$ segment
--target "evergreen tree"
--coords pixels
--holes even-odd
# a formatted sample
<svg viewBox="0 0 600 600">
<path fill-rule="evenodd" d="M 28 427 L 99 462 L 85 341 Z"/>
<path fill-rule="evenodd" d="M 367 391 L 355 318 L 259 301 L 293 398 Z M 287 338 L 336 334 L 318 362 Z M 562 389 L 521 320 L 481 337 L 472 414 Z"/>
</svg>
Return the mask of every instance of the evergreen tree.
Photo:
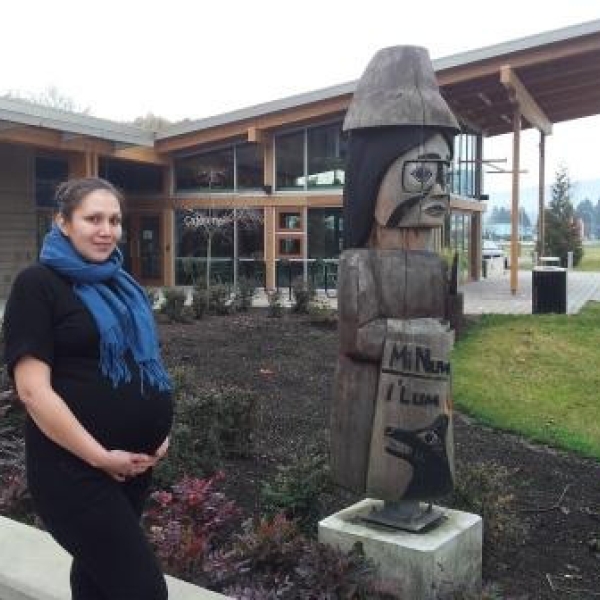
<svg viewBox="0 0 600 600">
<path fill-rule="evenodd" d="M 600 238 L 600 198 L 598 198 L 596 203 L 594 207 L 594 226 L 592 231 L 593 235 L 596 239 Z"/>
<path fill-rule="evenodd" d="M 573 251 L 573 264 L 577 266 L 583 255 L 582 242 L 576 222 L 574 210 L 571 200 L 571 182 L 566 167 L 561 165 L 556 173 L 554 183 L 552 187 L 552 199 L 548 207 L 545 211 L 545 222 L 544 251 L 546 255 L 558 256 L 565 267 L 567 263 L 567 255 L 569 251 Z"/>
<path fill-rule="evenodd" d="M 595 236 L 594 230 L 595 224 L 594 206 L 589 198 L 586 198 L 579 203 L 575 209 L 575 216 L 583 220 L 585 229 L 584 235 L 588 239 Z"/>
<path fill-rule="evenodd" d="M 527 212 L 522 208 L 520 208 L 519 211 L 519 222 L 521 227 L 524 228 L 530 228 L 532 225 L 531 220 Z"/>
<path fill-rule="evenodd" d="M 503 223 L 511 223 L 511 215 L 510 210 L 504 207 L 500 207 L 494 206 L 491 214 L 489 218 L 490 223 L 494 224 Z"/>
</svg>

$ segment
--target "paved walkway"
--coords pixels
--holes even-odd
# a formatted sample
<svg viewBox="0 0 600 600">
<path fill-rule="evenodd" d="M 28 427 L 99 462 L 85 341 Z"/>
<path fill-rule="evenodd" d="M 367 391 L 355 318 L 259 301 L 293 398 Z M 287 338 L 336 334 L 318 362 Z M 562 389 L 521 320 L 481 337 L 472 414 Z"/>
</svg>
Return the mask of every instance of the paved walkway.
<svg viewBox="0 0 600 600">
<path fill-rule="evenodd" d="M 532 270 L 523 270 L 518 272 L 518 289 L 515 295 L 511 294 L 510 287 L 510 276 L 508 272 L 494 275 L 489 278 L 463 285 L 460 289 L 464 294 L 464 314 L 532 314 Z M 591 300 L 600 301 L 600 272 L 588 272 L 568 271 L 567 276 L 567 313 L 572 314 L 579 312 L 586 302 Z"/>
<path fill-rule="evenodd" d="M 532 270 L 523 270 L 518 272 L 518 290 L 515 295 L 511 295 L 509 273 L 495 272 L 488 278 L 462 285 L 460 289 L 464 295 L 464 314 L 532 314 Z M 567 276 L 567 291 L 568 297 L 567 310 L 569 314 L 578 313 L 587 301 L 600 301 L 600 272 L 588 272 L 568 271 Z M 318 294 L 320 301 L 333 308 L 337 308 L 337 299 L 334 292 L 326 295 L 322 290 Z M 268 306 L 267 298 L 263 291 L 258 291 L 254 301 L 254 306 Z M 285 306 L 291 305 L 287 288 L 281 290 L 282 302 Z M 0 319 L 3 315 L 5 299 L 0 298 Z"/>
<path fill-rule="evenodd" d="M 508 271 L 496 270 L 487 278 L 460 286 L 460 290 L 464 295 L 464 314 L 532 314 L 532 270 L 522 270 L 518 272 L 518 289 L 515 295 L 511 294 L 510 287 L 510 276 Z M 600 301 L 600 272 L 589 272 L 567 271 L 567 313 L 572 314 L 577 313 L 590 300 Z M 332 294 L 326 295 L 323 291 L 319 291 L 318 296 L 321 301 L 333 308 L 337 308 L 337 298 Z M 258 293 L 254 305 L 267 306 L 267 299 L 264 293 Z M 291 302 L 288 297 L 288 291 L 281 289 L 283 305 L 289 306 Z"/>
</svg>

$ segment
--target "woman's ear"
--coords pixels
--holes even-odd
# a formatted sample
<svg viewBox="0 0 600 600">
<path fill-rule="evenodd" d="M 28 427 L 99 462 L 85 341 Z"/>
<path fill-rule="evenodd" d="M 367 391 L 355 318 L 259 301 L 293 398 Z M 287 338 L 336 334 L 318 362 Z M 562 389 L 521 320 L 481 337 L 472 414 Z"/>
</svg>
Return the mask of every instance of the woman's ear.
<svg viewBox="0 0 600 600">
<path fill-rule="evenodd" d="M 63 234 L 67 236 L 68 234 L 67 230 L 66 223 L 64 216 L 59 213 L 55 216 L 54 222 Z"/>
</svg>

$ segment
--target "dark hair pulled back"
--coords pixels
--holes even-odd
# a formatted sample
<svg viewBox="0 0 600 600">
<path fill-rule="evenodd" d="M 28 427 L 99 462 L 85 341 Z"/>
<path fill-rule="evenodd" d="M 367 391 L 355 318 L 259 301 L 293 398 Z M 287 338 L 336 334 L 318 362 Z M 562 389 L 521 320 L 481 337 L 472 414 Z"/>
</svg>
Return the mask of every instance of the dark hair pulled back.
<svg viewBox="0 0 600 600">
<path fill-rule="evenodd" d="M 66 221 L 70 220 L 74 210 L 79 207 L 86 196 L 91 193 L 98 190 L 103 190 L 109 192 L 115 196 L 119 203 L 121 209 L 123 211 L 124 199 L 120 191 L 109 182 L 104 179 L 96 177 L 87 177 L 83 178 L 70 179 L 60 184 L 57 188 L 55 194 L 55 203 L 58 212 Z"/>
</svg>

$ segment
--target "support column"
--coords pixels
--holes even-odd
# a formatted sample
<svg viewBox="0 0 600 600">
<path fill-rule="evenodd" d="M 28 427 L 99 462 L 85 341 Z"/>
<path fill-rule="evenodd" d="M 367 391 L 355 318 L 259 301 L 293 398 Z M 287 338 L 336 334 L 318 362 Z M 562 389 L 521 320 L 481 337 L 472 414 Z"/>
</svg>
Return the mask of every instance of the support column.
<svg viewBox="0 0 600 600">
<path fill-rule="evenodd" d="M 68 159 L 69 167 L 69 178 L 94 177 L 98 177 L 98 155 L 96 152 L 86 151 L 87 152 L 70 154 Z"/>
<path fill-rule="evenodd" d="M 274 168 L 273 159 L 274 155 L 273 142 L 273 138 L 271 135 L 263 134 L 262 138 L 263 152 L 263 180 L 265 187 L 269 187 L 272 191 L 274 184 Z"/>
<path fill-rule="evenodd" d="M 275 258 L 275 208 L 272 206 L 266 206 L 264 209 L 264 255 L 266 274 L 266 290 L 275 289 L 276 285 Z"/>
<path fill-rule="evenodd" d="M 519 161 L 520 143 L 521 116 L 540 131 L 547 135 L 552 134 L 552 124 L 534 98 L 523 84 L 515 71 L 510 65 L 500 67 L 500 82 L 507 90 L 510 102 L 514 106 L 513 123 L 513 170 L 511 236 L 511 273 L 510 282 L 512 294 L 516 293 L 517 287 L 518 257 L 519 183 L 520 159 Z"/>
<path fill-rule="evenodd" d="M 510 274 L 510 284 L 511 292 L 514 296 L 518 288 L 518 275 L 519 213 L 520 145 L 521 119 L 521 111 L 518 104 L 514 106 L 513 121 L 513 154 L 512 177 L 512 210 L 511 219 Z"/>
<path fill-rule="evenodd" d="M 172 208 L 162 210 L 163 240 L 163 250 L 162 254 L 163 266 L 163 284 L 170 287 L 175 286 L 174 252 L 175 254 L 174 223 L 174 212 Z"/>
<path fill-rule="evenodd" d="M 539 158 L 539 189 L 538 240 L 537 246 L 538 256 L 543 256 L 544 252 L 545 218 L 544 212 L 545 202 L 545 144 L 546 134 L 542 131 L 540 131 Z"/>
<path fill-rule="evenodd" d="M 164 169 L 163 188 L 162 192 L 164 196 L 163 203 L 167 208 L 164 209 L 162 218 L 164 247 L 163 258 L 163 279 L 164 285 L 171 287 L 175 285 L 175 256 L 177 240 L 175 238 L 175 210 L 170 200 L 174 191 L 174 174 L 173 161 L 169 160 L 168 166 Z"/>
<path fill-rule="evenodd" d="M 309 278 L 308 275 L 308 207 L 306 206 L 302 208 L 303 233 L 302 248 L 303 270 L 303 280 L 306 284 Z"/>
<path fill-rule="evenodd" d="M 469 267 L 470 273 L 470 279 L 476 281 L 480 279 L 482 260 L 482 249 L 481 245 L 482 235 L 482 212 L 473 212 L 471 215 L 470 248 L 470 263 Z"/>
</svg>

